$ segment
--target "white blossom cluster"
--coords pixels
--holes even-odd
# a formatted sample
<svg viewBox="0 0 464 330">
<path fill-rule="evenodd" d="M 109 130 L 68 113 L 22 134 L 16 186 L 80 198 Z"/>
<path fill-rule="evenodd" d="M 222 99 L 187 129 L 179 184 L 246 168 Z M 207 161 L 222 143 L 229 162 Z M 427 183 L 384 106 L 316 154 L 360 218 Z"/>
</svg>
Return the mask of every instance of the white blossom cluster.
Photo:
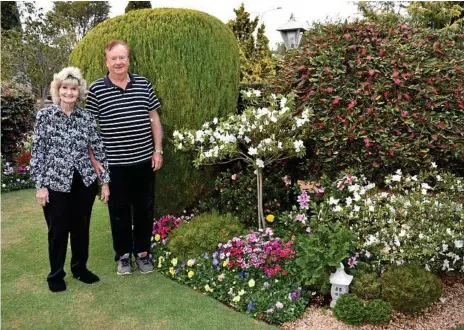
<svg viewBox="0 0 464 330">
<path fill-rule="evenodd" d="M 261 98 L 261 92 L 248 90 L 244 95 L 249 103 L 258 105 L 248 107 L 241 115 L 232 115 L 224 119 L 215 119 L 210 122 L 205 122 L 200 130 L 176 130 L 173 134 L 175 149 L 189 151 L 194 150 L 196 153 L 195 166 L 218 163 L 216 162 L 237 159 L 242 159 L 257 169 L 262 168 L 273 162 L 286 158 L 303 156 L 306 152 L 303 140 L 306 125 L 314 113 L 308 109 L 306 109 L 297 114 L 293 101 L 295 96 L 291 94 L 286 96 L 272 94 L 266 98 Z"/>
<path fill-rule="evenodd" d="M 347 175 L 336 183 L 336 196 L 327 196 L 318 213 L 319 220 L 346 222 L 359 240 L 358 248 L 363 251 L 366 258 L 388 263 L 419 262 L 426 268 L 438 271 L 455 271 L 464 272 L 464 210 L 462 200 L 464 189 L 464 180 L 447 173 L 438 173 L 432 163 L 432 170 L 412 176 L 403 174 L 401 169 L 385 178 L 389 189 L 381 191 L 361 177 Z"/>
</svg>

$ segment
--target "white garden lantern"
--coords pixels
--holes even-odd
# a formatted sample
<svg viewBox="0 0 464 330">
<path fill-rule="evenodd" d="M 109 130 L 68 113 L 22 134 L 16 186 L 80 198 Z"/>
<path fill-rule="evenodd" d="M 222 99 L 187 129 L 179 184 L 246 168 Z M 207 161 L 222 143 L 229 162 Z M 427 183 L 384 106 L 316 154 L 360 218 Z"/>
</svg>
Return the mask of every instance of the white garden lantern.
<svg viewBox="0 0 464 330">
<path fill-rule="evenodd" d="M 290 20 L 282 26 L 276 30 L 280 32 L 287 50 L 293 49 L 298 47 L 301 41 L 302 34 L 307 30 L 304 29 L 302 24 L 297 22 L 292 12 Z"/>
<path fill-rule="evenodd" d="M 331 294 L 332 300 L 329 307 L 333 308 L 335 305 L 337 300 L 340 296 L 349 292 L 349 286 L 353 278 L 353 276 L 345 273 L 343 264 L 341 262 L 335 273 L 330 274 Z"/>
</svg>

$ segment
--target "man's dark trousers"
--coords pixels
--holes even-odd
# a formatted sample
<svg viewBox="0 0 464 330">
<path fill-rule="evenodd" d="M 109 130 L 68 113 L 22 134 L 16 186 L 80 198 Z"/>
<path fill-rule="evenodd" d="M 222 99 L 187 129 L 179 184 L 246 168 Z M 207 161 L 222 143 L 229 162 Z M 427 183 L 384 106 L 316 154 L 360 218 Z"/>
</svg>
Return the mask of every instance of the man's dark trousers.
<svg viewBox="0 0 464 330">
<path fill-rule="evenodd" d="M 135 255 L 141 252 L 150 252 L 154 210 L 154 174 L 151 165 L 151 160 L 134 165 L 122 166 L 110 166 L 110 196 L 108 204 L 116 262 L 122 256 L 127 253 Z"/>
<path fill-rule="evenodd" d="M 71 270 L 73 274 L 78 275 L 87 269 L 86 265 L 88 260 L 89 240 L 89 231 L 91 212 L 98 189 L 97 180 L 88 187 L 85 186 L 80 175 L 77 170 L 74 170 L 73 179 L 70 193 L 61 192 L 48 189 L 49 193 L 49 201 L 43 209 L 48 229 L 48 243 L 50 266 L 51 270 L 46 280 L 52 282 L 62 280 L 65 276 L 64 266 L 69 234 L 70 234 L 72 256 L 71 261 Z"/>
</svg>

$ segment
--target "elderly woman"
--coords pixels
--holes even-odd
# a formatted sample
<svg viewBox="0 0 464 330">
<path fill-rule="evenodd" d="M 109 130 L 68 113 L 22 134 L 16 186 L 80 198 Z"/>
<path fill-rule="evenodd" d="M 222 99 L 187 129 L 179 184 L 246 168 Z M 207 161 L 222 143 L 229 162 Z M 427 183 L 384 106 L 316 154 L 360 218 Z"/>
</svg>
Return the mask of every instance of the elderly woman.
<svg viewBox="0 0 464 330">
<path fill-rule="evenodd" d="M 77 104 L 86 96 L 86 82 L 82 77 L 80 70 L 74 67 L 67 67 L 54 76 L 51 86 L 52 99 L 54 104 L 38 112 L 34 132 L 31 165 L 31 176 L 36 184 L 36 201 L 42 205 L 48 229 L 48 250 L 51 270 L 47 278 L 49 288 L 53 293 L 66 290 L 64 266 L 69 234 L 70 234 L 72 255 L 71 262 L 71 272 L 76 279 L 88 284 L 97 282 L 100 278 L 87 269 L 90 218 L 93 205 L 98 190 L 96 173 L 90 162 L 89 147 L 105 169 L 100 175 L 102 186 L 101 199 L 107 202 L 109 198 L 109 172 L 104 147 L 98 134 L 95 120 L 90 113 L 81 109 Z"/>
</svg>

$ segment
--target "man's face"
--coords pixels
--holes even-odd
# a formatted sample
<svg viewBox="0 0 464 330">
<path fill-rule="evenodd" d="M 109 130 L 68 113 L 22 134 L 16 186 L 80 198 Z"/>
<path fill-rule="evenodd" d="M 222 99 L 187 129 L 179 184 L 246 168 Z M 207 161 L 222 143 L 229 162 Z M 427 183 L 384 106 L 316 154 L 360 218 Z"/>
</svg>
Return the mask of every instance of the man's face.
<svg viewBox="0 0 464 330">
<path fill-rule="evenodd" d="M 119 75 L 127 74 L 129 67 L 129 63 L 128 50 L 122 45 L 117 45 L 110 50 L 106 52 L 106 65 L 110 74 Z"/>
</svg>

